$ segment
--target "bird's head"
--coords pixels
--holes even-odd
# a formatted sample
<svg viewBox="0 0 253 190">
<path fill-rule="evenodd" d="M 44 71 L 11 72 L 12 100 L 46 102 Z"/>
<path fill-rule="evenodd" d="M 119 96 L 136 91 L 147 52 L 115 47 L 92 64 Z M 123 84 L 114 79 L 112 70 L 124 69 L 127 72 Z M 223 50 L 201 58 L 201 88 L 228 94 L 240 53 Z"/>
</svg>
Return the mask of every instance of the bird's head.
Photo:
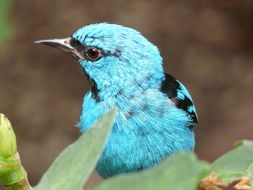
<svg viewBox="0 0 253 190">
<path fill-rule="evenodd" d="M 87 75 L 95 89 L 101 98 L 108 96 L 114 95 L 125 89 L 130 89 L 136 86 L 141 89 L 158 85 L 163 77 L 162 59 L 158 49 L 137 31 L 133 29 L 115 24 L 102 23 L 98 24 L 94 24 L 83 27 L 79 29 L 70 37 L 62 39 L 41 40 L 37 42 L 64 50 L 72 54 L 78 62 L 83 70 Z"/>
</svg>

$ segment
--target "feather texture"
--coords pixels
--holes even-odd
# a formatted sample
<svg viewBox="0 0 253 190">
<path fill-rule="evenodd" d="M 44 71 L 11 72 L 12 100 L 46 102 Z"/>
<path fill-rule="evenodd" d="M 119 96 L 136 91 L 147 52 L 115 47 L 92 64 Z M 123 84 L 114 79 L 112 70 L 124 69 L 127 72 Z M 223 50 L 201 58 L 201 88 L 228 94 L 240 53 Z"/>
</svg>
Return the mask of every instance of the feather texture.
<svg viewBox="0 0 253 190">
<path fill-rule="evenodd" d="M 118 111 L 112 132 L 102 155 L 98 163 L 97 168 L 98 173 L 104 178 L 106 178 L 117 174 L 137 171 L 155 166 L 157 164 L 167 156 L 175 152 L 182 151 L 193 151 L 195 144 L 194 133 L 192 129 L 197 123 L 196 111 L 190 95 L 183 84 L 170 75 L 164 73 L 162 65 L 162 60 L 158 48 L 135 30 L 124 26 L 102 23 L 83 27 L 73 34 L 72 38 L 85 47 L 95 47 L 104 52 L 103 56 L 99 60 L 93 61 L 86 59 L 79 59 L 78 61 L 84 71 L 92 84 L 92 89 L 85 95 L 81 113 L 79 126 L 82 132 L 86 131 L 97 121 L 100 116 L 113 107 L 117 107 Z"/>
</svg>

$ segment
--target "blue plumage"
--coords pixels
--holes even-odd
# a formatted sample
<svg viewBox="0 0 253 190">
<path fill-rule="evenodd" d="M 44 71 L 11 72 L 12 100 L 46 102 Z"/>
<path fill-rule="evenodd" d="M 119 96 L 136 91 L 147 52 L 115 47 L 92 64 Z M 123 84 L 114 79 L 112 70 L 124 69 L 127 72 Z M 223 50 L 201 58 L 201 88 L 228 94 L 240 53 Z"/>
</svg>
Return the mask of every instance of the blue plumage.
<svg viewBox="0 0 253 190">
<path fill-rule="evenodd" d="M 89 79 L 91 86 L 91 90 L 85 95 L 81 113 L 79 126 L 82 132 L 88 130 L 98 119 L 102 115 L 113 107 L 117 107 L 118 111 L 112 132 L 102 155 L 97 165 L 97 172 L 104 178 L 108 177 L 121 173 L 133 172 L 152 167 L 157 164 L 167 156 L 175 152 L 182 151 L 193 151 L 195 143 L 193 128 L 197 123 L 196 111 L 190 95 L 183 84 L 170 75 L 164 73 L 162 66 L 162 59 L 158 49 L 138 32 L 136 30 L 118 25 L 103 23 L 83 27 L 76 32 L 69 38 L 57 46 L 61 42 L 39 41 L 42 43 L 60 48 L 71 52 L 80 64 L 82 69 Z"/>
</svg>

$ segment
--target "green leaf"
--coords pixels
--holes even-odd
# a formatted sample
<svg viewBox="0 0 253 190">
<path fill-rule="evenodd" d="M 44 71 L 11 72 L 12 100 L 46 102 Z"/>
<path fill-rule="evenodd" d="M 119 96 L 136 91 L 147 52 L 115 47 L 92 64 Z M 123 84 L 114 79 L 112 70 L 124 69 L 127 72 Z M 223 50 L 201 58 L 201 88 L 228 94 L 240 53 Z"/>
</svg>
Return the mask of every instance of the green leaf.
<svg viewBox="0 0 253 190">
<path fill-rule="evenodd" d="M 245 146 L 249 148 L 250 150 L 251 148 L 253 152 L 253 141 L 249 140 L 240 140 L 242 141 L 238 141 L 233 144 L 237 147 L 241 146 Z"/>
<path fill-rule="evenodd" d="M 10 10 L 11 1 L 9 0 L 0 0 L 0 49 L 2 45 L 6 40 L 9 35 L 10 35 L 10 31 L 11 31 L 9 26 L 8 19 L 8 14 Z"/>
<path fill-rule="evenodd" d="M 253 169 L 253 163 L 251 164 L 250 165 L 247 171 L 248 173 L 248 175 L 250 179 L 250 184 L 252 184 L 251 187 L 252 185 L 251 189 L 252 187 L 252 190 L 253 190 Z"/>
<path fill-rule="evenodd" d="M 141 172 L 125 174 L 117 176 L 110 178 L 94 188 L 93 190 L 130 190 L 163 190 L 167 189 L 176 190 L 195 190 L 198 184 L 202 178 L 206 177 L 209 172 L 209 165 L 201 161 L 197 160 L 195 155 L 192 153 L 179 153 L 173 155 L 169 157 L 161 164 L 154 168 L 145 170 Z"/>
<path fill-rule="evenodd" d="M 110 132 L 114 119 L 116 112 L 115 108 L 101 117 L 97 124 L 88 131 L 81 136 L 75 143 L 71 145 L 62 152 L 58 157 L 53 164 L 44 175 L 38 185 L 33 190 L 82 190 L 84 183 L 85 183 L 95 167 Z"/>
<path fill-rule="evenodd" d="M 249 167 L 253 162 L 253 142 L 248 140 L 243 140 L 245 141 L 237 142 L 236 144 L 237 148 L 227 153 L 226 153 L 215 161 L 212 165 L 212 171 L 216 173 L 218 176 L 220 178 L 226 182 L 230 182 L 239 178 L 247 175 L 247 171 Z"/>
</svg>

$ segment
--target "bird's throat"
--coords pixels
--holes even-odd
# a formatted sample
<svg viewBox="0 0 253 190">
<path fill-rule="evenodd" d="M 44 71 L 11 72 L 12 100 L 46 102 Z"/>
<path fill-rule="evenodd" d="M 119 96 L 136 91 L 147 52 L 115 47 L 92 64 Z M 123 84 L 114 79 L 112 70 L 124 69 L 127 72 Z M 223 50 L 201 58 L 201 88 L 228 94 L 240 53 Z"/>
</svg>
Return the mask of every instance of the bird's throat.
<svg viewBox="0 0 253 190">
<path fill-rule="evenodd" d="M 97 85 L 94 79 L 91 78 L 87 73 L 88 72 L 84 72 L 89 82 L 91 90 L 92 96 L 96 101 L 97 102 L 101 101 L 100 100 L 100 97 L 98 96 L 99 90 L 97 87 Z"/>
</svg>

